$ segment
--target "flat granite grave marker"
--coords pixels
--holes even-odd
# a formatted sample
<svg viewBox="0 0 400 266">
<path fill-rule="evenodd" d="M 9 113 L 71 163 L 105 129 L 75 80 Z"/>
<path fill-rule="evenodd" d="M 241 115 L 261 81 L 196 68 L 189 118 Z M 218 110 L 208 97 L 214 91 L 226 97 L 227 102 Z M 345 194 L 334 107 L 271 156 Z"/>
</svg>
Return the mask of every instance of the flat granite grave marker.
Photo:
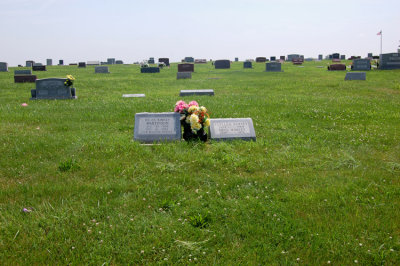
<svg viewBox="0 0 400 266">
<path fill-rule="evenodd" d="M 266 72 L 283 72 L 281 68 L 281 63 L 276 62 L 272 62 L 270 63 L 266 63 Z"/>
<path fill-rule="evenodd" d="M 194 64 L 182 63 L 184 64 L 178 64 L 178 72 L 194 72 Z"/>
<path fill-rule="evenodd" d="M 150 143 L 157 141 L 181 141 L 181 133 L 180 114 L 175 112 L 168 112 L 164 113 L 135 113 L 134 139 L 136 141 Z"/>
<path fill-rule="evenodd" d="M 30 69 L 27 69 L 23 70 L 14 70 L 14 75 L 32 75 L 32 70 Z"/>
<path fill-rule="evenodd" d="M 387 54 L 381 54 L 379 60 L 379 69 L 383 70 L 400 69 L 400 53 L 389 53 Z"/>
<path fill-rule="evenodd" d="M 14 82 L 17 83 L 32 83 L 36 81 L 37 80 L 37 76 L 35 75 L 14 75 Z"/>
<path fill-rule="evenodd" d="M 214 63 L 215 69 L 230 69 L 230 60 L 216 60 Z"/>
<path fill-rule="evenodd" d="M 8 72 L 8 64 L 5 62 L 0 62 L 0 72 Z"/>
<path fill-rule="evenodd" d="M 160 73 L 160 68 L 158 67 L 142 67 L 141 69 L 141 73 Z"/>
<path fill-rule="evenodd" d="M 35 71 L 46 71 L 46 66 L 38 65 L 34 65 L 33 67 L 32 65 L 32 70 Z"/>
<path fill-rule="evenodd" d="M 243 68 L 252 68 L 252 62 L 247 61 L 243 63 Z"/>
<path fill-rule="evenodd" d="M 123 94 L 122 97 L 125 98 L 136 98 L 145 97 L 145 94 Z"/>
<path fill-rule="evenodd" d="M 351 70 L 356 71 L 367 71 L 371 70 L 371 66 L 370 59 L 354 59 L 351 68 Z"/>
<path fill-rule="evenodd" d="M 256 137 L 252 119 L 250 118 L 227 118 L 225 119 L 210 119 L 210 126 L 209 131 L 211 140 L 229 140 L 240 139 L 249 141 L 251 140 L 256 141 Z"/>
<path fill-rule="evenodd" d="M 186 96 L 199 95 L 203 95 L 214 96 L 214 90 L 212 89 L 201 89 L 197 90 L 181 90 L 180 92 L 180 96 Z"/>
<path fill-rule="evenodd" d="M 52 59 L 46 59 L 46 65 L 48 66 L 52 66 Z"/>
<path fill-rule="evenodd" d="M 75 88 L 73 88 L 64 84 L 67 79 L 65 78 L 48 78 L 46 79 L 36 79 L 36 89 L 32 89 L 31 92 L 32 97 L 31 100 L 40 99 L 77 99 L 76 92 Z"/>
<path fill-rule="evenodd" d="M 191 79 L 192 77 L 192 72 L 177 72 L 177 79 Z"/>
<path fill-rule="evenodd" d="M 109 66 L 96 66 L 95 69 L 95 73 L 110 73 L 108 67 Z"/>
<path fill-rule="evenodd" d="M 79 62 L 78 65 L 79 68 L 86 68 L 86 63 L 84 62 Z"/>
<path fill-rule="evenodd" d="M 345 78 L 345 80 L 366 80 L 366 72 L 347 72 Z"/>
</svg>

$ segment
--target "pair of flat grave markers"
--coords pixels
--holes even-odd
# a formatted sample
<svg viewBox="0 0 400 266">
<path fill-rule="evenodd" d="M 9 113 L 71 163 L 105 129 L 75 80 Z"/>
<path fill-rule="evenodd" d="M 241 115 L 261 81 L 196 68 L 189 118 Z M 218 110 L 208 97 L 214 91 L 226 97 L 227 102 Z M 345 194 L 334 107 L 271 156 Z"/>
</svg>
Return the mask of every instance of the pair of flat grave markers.
<svg viewBox="0 0 400 266">
<path fill-rule="evenodd" d="M 135 114 L 134 140 L 137 141 L 147 143 L 152 143 L 158 141 L 180 141 L 182 136 L 182 131 L 180 121 L 180 114 L 175 112 L 170 112 L 166 113 L 139 113 Z M 223 140 L 233 140 L 237 139 L 248 140 L 252 140 L 256 141 L 256 137 L 253 123 L 251 118 L 228 118 L 226 119 L 210 119 L 210 126 L 209 131 L 210 139 L 218 141 Z"/>
</svg>

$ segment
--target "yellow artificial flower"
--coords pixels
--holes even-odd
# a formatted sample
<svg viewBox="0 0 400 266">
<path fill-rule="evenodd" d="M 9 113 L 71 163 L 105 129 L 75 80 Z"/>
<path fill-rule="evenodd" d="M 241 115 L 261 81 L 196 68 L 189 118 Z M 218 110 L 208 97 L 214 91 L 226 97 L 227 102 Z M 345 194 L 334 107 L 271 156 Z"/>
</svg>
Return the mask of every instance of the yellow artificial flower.
<svg viewBox="0 0 400 266">
<path fill-rule="evenodd" d="M 190 116 L 190 124 L 194 124 L 199 122 L 199 117 L 197 115 L 193 114 Z"/>
<path fill-rule="evenodd" d="M 185 122 L 188 124 L 190 124 L 191 115 L 188 115 L 186 118 Z"/>
<path fill-rule="evenodd" d="M 206 107 L 202 106 L 199 108 L 201 112 L 206 113 L 207 111 Z"/>
<path fill-rule="evenodd" d="M 199 110 L 199 108 L 200 107 L 196 106 L 193 105 L 189 107 L 188 112 L 192 114 L 193 113 Z"/>
<path fill-rule="evenodd" d="M 67 75 L 67 79 L 71 80 L 72 81 L 76 79 L 71 75 Z"/>
<path fill-rule="evenodd" d="M 204 123 L 205 128 L 206 127 L 209 127 L 210 125 L 210 119 L 207 119 Z"/>
<path fill-rule="evenodd" d="M 200 129 L 202 128 L 200 127 L 202 127 L 200 123 L 193 123 L 195 124 L 191 124 L 191 126 L 192 130 L 196 130 L 196 131 Z"/>
</svg>

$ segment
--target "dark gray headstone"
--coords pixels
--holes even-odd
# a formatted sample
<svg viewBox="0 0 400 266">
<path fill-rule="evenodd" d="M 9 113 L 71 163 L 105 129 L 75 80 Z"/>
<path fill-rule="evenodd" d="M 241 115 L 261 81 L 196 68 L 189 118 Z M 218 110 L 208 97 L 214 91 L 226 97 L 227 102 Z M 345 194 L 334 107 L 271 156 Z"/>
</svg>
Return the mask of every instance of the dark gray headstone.
<svg viewBox="0 0 400 266">
<path fill-rule="evenodd" d="M 141 69 L 141 73 L 160 73 L 160 68 L 158 67 L 142 67 Z"/>
<path fill-rule="evenodd" d="M 271 56 L 270 59 L 270 61 L 276 61 L 276 57 L 275 56 Z"/>
<path fill-rule="evenodd" d="M 108 58 L 107 60 L 107 64 L 111 64 L 109 65 L 115 64 L 115 58 Z"/>
<path fill-rule="evenodd" d="M 46 59 L 46 65 L 48 66 L 52 66 L 52 59 Z"/>
<path fill-rule="evenodd" d="M 194 58 L 192 57 L 185 57 L 184 62 L 189 63 L 194 63 Z"/>
<path fill-rule="evenodd" d="M 351 70 L 356 71 L 368 71 L 372 68 L 371 67 L 370 59 L 354 59 L 351 68 Z"/>
<path fill-rule="evenodd" d="M 36 80 L 36 89 L 32 90 L 31 89 L 32 99 L 75 99 L 77 98 L 75 94 L 75 89 L 65 85 L 64 82 L 67 80 L 64 78 L 49 78 L 47 79 L 40 79 Z"/>
<path fill-rule="evenodd" d="M 96 66 L 95 69 L 95 73 L 110 73 L 108 67 L 109 66 Z"/>
<path fill-rule="evenodd" d="M 323 55 L 321 54 L 319 55 L 318 56 L 318 60 L 323 60 Z"/>
<path fill-rule="evenodd" d="M 59 60 L 59 65 L 64 65 L 64 61 L 63 60 Z"/>
<path fill-rule="evenodd" d="M 288 62 L 295 60 L 293 59 L 297 60 L 295 59 L 301 59 L 301 55 L 299 54 L 289 54 L 287 57 L 287 61 L 290 61 Z"/>
<path fill-rule="evenodd" d="M 216 60 L 214 63 L 215 69 L 229 69 L 230 67 L 230 60 Z"/>
<path fill-rule="evenodd" d="M 368 56 L 366 57 L 371 58 L 373 57 L 373 53 L 368 53 Z"/>
<path fill-rule="evenodd" d="M 123 61 L 121 60 L 116 60 L 116 62 L 114 63 L 119 64 L 123 64 Z"/>
<path fill-rule="evenodd" d="M 209 130 L 210 134 L 210 139 L 215 140 L 232 140 L 237 139 L 248 140 L 252 140 L 256 141 L 256 137 L 252 119 L 250 118 L 228 118 L 226 119 L 210 119 L 210 126 Z"/>
<path fill-rule="evenodd" d="M 37 77 L 36 75 L 14 75 L 14 82 L 17 83 L 34 83 L 36 81 Z"/>
<path fill-rule="evenodd" d="M 34 65 L 33 67 L 32 65 L 32 70 L 35 71 L 46 71 L 46 66 L 38 65 Z"/>
<path fill-rule="evenodd" d="M 0 62 L 0 72 L 8 72 L 8 64 L 5 62 Z"/>
<path fill-rule="evenodd" d="M 340 59 L 343 60 L 347 59 L 346 58 L 346 56 L 344 55 L 340 55 Z"/>
<path fill-rule="evenodd" d="M 247 61 L 243 63 L 243 68 L 252 68 L 252 62 Z"/>
<path fill-rule="evenodd" d="M 338 53 L 333 53 L 332 55 L 332 59 L 340 59 L 340 54 Z"/>
<path fill-rule="evenodd" d="M 134 139 L 136 141 L 148 143 L 159 141 L 181 141 L 181 133 L 180 114 L 175 112 L 169 112 L 167 113 L 136 113 L 135 116 Z"/>
<path fill-rule="evenodd" d="M 400 53 L 389 53 L 387 54 L 382 54 L 380 55 L 379 64 L 379 69 L 386 70 L 396 69 L 400 69 Z"/>
<path fill-rule="evenodd" d="M 272 62 L 270 63 L 266 63 L 266 72 L 283 72 L 281 68 L 281 63 L 276 62 Z"/>
<path fill-rule="evenodd" d="M 86 68 L 86 63 L 84 62 L 79 62 L 78 65 L 78 67 L 82 68 Z"/>
<path fill-rule="evenodd" d="M 237 57 L 235 57 L 235 62 L 238 62 L 239 60 L 239 58 Z"/>
<path fill-rule="evenodd" d="M 345 78 L 345 80 L 366 80 L 366 72 L 347 72 Z"/>
<path fill-rule="evenodd" d="M 192 77 L 192 72 L 177 72 L 177 79 L 191 79 Z"/>
<path fill-rule="evenodd" d="M 26 61 L 26 67 L 32 67 L 34 63 L 35 62 L 31 60 L 27 60 L 29 61 Z"/>
<path fill-rule="evenodd" d="M 32 70 L 30 69 L 27 69 L 23 70 L 14 70 L 14 75 L 32 75 Z"/>
<path fill-rule="evenodd" d="M 267 61 L 266 57 L 256 57 L 256 60 L 254 61 L 259 62 L 266 62 Z"/>
<path fill-rule="evenodd" d="M 280 60 L 286 61 L 285 60 L 285 56 L 280 56 Z"/>
<path fill-rule="evenodd" d="M 200 89 L 198 90 L 181 90 L 180 92 L 180 96 L 184 96 L 199 95 L 204 95 L 213 96 L 214 94 L 214 90 L 210 89 Z"/>
<path fill-rule="evenodd" d="M 178 64 L 178 72 L 194 72 L 194 64 L 182 63 L 184 64 Z"/>
<path fill-rule="evenodd" d="M 159 63 L 163 62 L 166 66 L 170 66 L 169 58 L 159 58 L 158 61 Z"/>
</svg>

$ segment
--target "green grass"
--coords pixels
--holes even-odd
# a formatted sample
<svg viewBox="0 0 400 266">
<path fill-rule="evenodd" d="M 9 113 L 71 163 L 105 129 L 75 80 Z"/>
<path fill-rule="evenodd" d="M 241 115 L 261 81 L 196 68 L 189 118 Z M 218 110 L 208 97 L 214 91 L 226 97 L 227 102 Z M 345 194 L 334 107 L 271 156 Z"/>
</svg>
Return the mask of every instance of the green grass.
<svg viewBox="0 0 400 266">
<path fill-rule="evenodd" d="M 176 80 L 176 63 L 157 74 L 140 74 L 139 67 L 133 65 L 109 66 L 111 74 L 94 74 L 94 67 L 58 66 L 48 67 L 48 72 L 36 72 L 38 78 L 74 76 L 78 100 L 29 100 L 33 84 L 13 84 L 13 67 L 9 73 L 0 73 L 0 264 L 186 264 L 193 263 L 226 265 L 249 264 L 323 264 L 348 265 L 357 260 L 358 264 L 391 265 L 400 264 L 400 70 L 367 72 L 367 81 L 344 81 L 344 72 L 329 72 L 316 66 L 329 63 L 325 62 L 305 62 L 303 69 L 285 62 L 282 73 L 265 73 L 265 64 L 255 64 L 254 69 L 242 69 L 242 63 L 233 63 L 231 70 L 216 70 L 210 65 L 196 65 L 192 80 Z M 214 89 L 215 96 L 183 97 L 186 101 L 195 100 L 208 108 L 212 118 L 250 117 L 254 120 L 257 142 L 166 143 L 161 145 L 145 146 L 133 141 L 134 114 L 140 112 L 171 112 L 181 89 Z M 124 93 L 146 93 L 146 98 L 121 98 Z"/>
</svg>

